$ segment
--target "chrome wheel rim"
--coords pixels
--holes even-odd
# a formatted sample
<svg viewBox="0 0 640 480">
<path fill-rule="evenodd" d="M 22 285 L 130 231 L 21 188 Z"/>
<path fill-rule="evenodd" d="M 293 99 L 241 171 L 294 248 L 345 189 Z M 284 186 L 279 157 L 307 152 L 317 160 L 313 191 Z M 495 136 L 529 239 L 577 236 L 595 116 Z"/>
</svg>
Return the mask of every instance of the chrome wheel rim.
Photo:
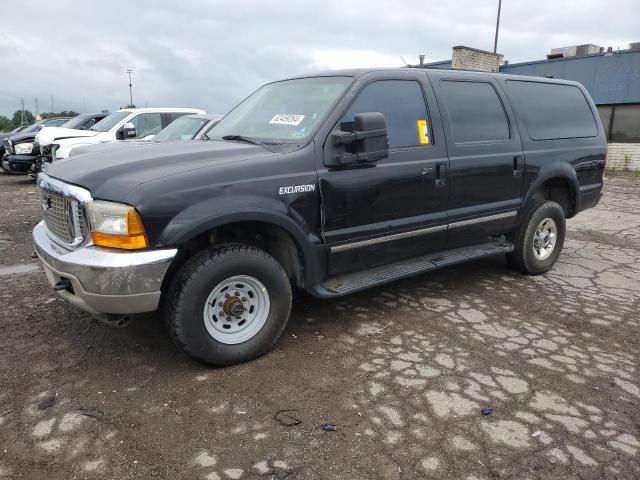
<svg viewBox="0 0 640 480">
<path fill-rule="evenodd" d="M 549 257 L 553 251 L 555 247 L 557 239 L 557 226 L 555 221 L 550 218 L 544 218 L 537 227 L 534 234 L 533 247 L 533 252 L 535 257 L 540 260 L 543 260 Z"/>
<path fill-rule="evenodd" d="M 267 289 L 259 280 L 251 276 L 239 275 L 226 279 L 213 288 L 208 297 L 203 310 L 203 320 L 208 333 L 215 340 L 225 344 L 239 344 L 252 338 L 260 331 L 266 322 L 270 309 L 270 301 Z"/>
</svg>

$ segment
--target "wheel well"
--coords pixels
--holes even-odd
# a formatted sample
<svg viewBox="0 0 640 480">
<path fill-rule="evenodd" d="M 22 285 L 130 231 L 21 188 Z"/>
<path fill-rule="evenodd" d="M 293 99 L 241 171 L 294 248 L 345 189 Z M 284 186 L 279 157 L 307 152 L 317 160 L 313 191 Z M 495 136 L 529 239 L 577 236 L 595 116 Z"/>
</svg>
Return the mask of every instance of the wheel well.
<svg viewBox="0 0 640 480">
<path fill-rule="evenodd" d="M 567 218 L 570 218 L 575 215 L 576 205 L 576 195 L 574 189 L 567 179 L 559 177 L 555 177 L 545 181 L 536 191 L 533 196 L 533 198 L 548 200 L 558 203 L 562 208 Z"/>
<path fill-rule="evenodd" d="M 304 288 L 303 271 L 303 258 L 301 250 L 288 232 L 281 227 L 270 223 L 260 222 L 239 222 L 220 226 L 196 236 L 181 246 L 177 255 L 163 281 L 163 290 L 169 285 L 172 278 L 182 265 L 197 252 L 214 245 L 226 245 L 239 244 L 250 245 L 261 249 L 272 255 L 280 264 L 294 286 Z"/>
</svg>

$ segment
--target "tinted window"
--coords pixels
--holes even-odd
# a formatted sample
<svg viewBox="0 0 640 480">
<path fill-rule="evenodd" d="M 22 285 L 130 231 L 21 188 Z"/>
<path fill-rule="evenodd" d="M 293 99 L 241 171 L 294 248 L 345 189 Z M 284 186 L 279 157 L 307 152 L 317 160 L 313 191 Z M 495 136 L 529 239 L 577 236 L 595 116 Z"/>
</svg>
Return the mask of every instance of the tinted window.
<svg viewBox="0 0 640 480">
<path fill-rule="evenodd" d="M 134 117 L 131 121 L 135 127 L 136 131 L 136 138 L 143 138 L 149 135 L 154 135 L 162 129 L 161 114 L 159 113 L 144 113 Z"/>
<path fill-rule="evenodd" d="M 117 111 L 110 114 L 100 121 L 95 124 L 91 129 L 97 131 L 102 132 L 106 132 L 110 130 L 115 126 L 122 120 L 128 116 L 133 112 L 127 111 Z"/>
<path fill-rule="evenodd" d="M 596 122 L 587 100 L 581 90 L 577 86 L 537 82 L 517 81 L 507 81 L 507 87 L 518 114 L 523 121 L 530 138 L 534 140 L 543 140 L 569 138 L 590 137 L 596 136 L 598 131 Z"/>
<path fill-rule="evenodd" d="M 597 108 L 605 133 L 605 138 L 608 139 L 610 138 L 610 129 L 611 121 L 613 110 L 613 106 L 598 106 Z"/>
<path fill-rule="evenodd" d="M 153 140 L 158 141 L 192 140 L 197 133 L 210 121 L 205 118 L 196 118 L 188 116 L 184 116 L 176 120 L 166 127 L 155 136 Z"/>
<path fill-rule="evenodd" d="M 171 123 L 182 116 L 191 114 L 193 113 L 185 112 L 174 112 L 170 113 L 167 113 L 166 116 L 167 121 L 167 125 Z"/>
<path fill-rule="evenodd" d="M 640 105 L 615 105 L 613 122 L 611 130 L 611 142 L 640 143 Z"/>
<path fill-rule="evenodd" d="M 359 113 L 380 112 L 384 114 L 391 148 L 414 146 L 429 143 L 430 135 L 423 130 L 428 121 L 427 110 L 422 90 L 418 82 L 402 80 L 385 80 L 371 83 L 363 89 L 355 101 L 344 114 L 341 120 L 342 128 L 351 131 L 355 115 Z"/>
<path fill-rule="evenodd" d="M 92 116 L 85 114 L 82 115 L 79 115 L 69 120 L 60 126 L 64 128 L 76 129 L 84 127 L 87 121 Z"/>
<path fill-rule="evenodd" d="M 442 81 L 440 85 L 444 96 L 455 143 L 479 142 L 484 141 L 503 141 L 510 139 L 510 129 L 504 108 L 492 84 L 482 82 L 452 81 Z"/>
</svg>

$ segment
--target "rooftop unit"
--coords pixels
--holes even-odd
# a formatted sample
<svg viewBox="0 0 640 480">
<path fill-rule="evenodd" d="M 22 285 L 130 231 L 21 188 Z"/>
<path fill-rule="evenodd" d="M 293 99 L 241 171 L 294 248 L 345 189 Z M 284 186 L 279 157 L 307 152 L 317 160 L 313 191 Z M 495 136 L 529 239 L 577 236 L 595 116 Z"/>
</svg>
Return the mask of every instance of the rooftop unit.
<svg viewBox="0 0 640 480">
<path fill-rule="evenodd" d="M 594 54 L 601 53 L 604 49 L 604 48 L 594 44 L 586 44 L 582 45 L 572 46 L 567 47 L 555 48 L 551 50 L 551 51 L 547 56 L 548 59 L 560 58 L 573 57 L 579 57 Z"/>
</svg>

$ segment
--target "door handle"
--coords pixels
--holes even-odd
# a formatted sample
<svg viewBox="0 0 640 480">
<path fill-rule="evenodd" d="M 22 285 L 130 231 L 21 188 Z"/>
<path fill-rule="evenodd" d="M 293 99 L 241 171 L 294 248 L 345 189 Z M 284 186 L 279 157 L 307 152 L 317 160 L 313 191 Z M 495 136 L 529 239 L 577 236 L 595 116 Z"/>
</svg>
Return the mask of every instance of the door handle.
<svg viewBox="0 0 640 480">
<path fill-rule="evenodd" d="M 440 163 L 436 165 L 436 174 L 435 185 L 438 187 L 446 186 L 448 182 L 447 179 L 447 163 Z"/>
<path fill-rule="evenodd" d="M 513 176 L 516 177 L 521 177 L 524 172 L 524 159 L 522 155 L 515 155 L 513 161 Z"/>
</svg>

